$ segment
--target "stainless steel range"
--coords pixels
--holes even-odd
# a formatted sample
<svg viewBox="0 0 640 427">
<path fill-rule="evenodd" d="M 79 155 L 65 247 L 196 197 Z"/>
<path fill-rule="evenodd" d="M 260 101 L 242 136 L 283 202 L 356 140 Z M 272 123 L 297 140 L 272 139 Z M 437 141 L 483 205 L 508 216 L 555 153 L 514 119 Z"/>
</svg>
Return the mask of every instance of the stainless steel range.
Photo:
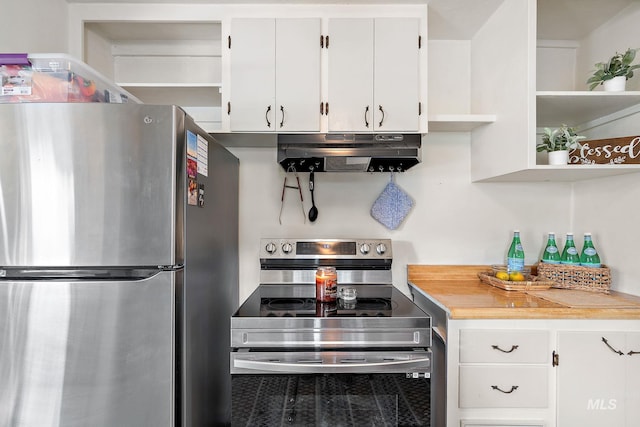
<svg viewBox="0 0 640 427">
<path fill-rule="evenodd" d="M 392 285 L 392 244 L 389 239 L 262 239 L 260 253 L 260 285 L 231 317 L 232 425 L 240 426 L 430 426 L 431 319 L 406 296 Z M 316 273 L 319 267 L 336 267 L 338 300 L 323 303 L 316 299 Z"/>
</svg>

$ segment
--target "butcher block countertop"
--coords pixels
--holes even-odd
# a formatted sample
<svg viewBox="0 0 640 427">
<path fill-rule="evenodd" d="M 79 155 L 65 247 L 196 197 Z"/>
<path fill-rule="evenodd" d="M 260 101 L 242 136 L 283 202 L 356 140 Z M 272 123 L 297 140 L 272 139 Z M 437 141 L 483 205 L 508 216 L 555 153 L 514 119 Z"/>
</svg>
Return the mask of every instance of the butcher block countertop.
<svg viewBox="0 0 640 427">
<path fill-rule="evenodd" d="M 407 265 L 408 282 L 411 292 L 420 292 L 445 310 L 451 319 L 631 319 L 640 319 L 640 297 L 613 291 L 609 294 L 565 289 L 551 289 L 538 291 L 503 290 L 480 281 L 477 273 L 491 270 L 491 266 L 475 265 Z"/>
</svg>

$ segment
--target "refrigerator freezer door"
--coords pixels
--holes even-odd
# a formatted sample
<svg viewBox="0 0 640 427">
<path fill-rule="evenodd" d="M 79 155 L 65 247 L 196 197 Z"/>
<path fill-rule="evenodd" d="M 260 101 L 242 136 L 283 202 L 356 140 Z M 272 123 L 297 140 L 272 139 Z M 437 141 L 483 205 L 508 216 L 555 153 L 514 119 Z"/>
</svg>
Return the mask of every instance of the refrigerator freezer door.
<svg viewBox="0 0 640 427">
<path fill-rule="evenodd" d="M 40 281 L 0 281 L 0 405 L 0 426 L 72 427 L 155 426 L 171 426 L 174 418 L 173 400 L 175 391 L 173 367 L 174 349 L 174 334 L 173 289 L 181 273 L 164 272 L 144 280 L 128 282 Z"/>
<path fill-rule="evenodd" d="M 180 230 L 176 230 L 176 212 L 183 208 L 176 199 L 177 173 L 186 174 L 176 164 L 183 165 L 184 139 L 184 113 L 176 107 L 126 104 L 75 103 L 59 104 L 0 104 L 0 226 L 0 266 L 128 266 L 181 264 Z"/>
</svg>

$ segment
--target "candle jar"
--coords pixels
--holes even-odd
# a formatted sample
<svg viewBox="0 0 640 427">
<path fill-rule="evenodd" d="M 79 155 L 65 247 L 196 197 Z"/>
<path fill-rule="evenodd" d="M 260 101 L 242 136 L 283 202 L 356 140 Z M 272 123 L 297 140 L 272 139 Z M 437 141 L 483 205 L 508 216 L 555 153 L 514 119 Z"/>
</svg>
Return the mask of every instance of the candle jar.
<svg viewBox="0 0 640 427">
<path fill-rule="evenodd" d="M 337 298 L 337 273 L 335 267 L 319 267 L 316 272 L 316 298 L 317 302 L 335 302 Z"/>
</svg>

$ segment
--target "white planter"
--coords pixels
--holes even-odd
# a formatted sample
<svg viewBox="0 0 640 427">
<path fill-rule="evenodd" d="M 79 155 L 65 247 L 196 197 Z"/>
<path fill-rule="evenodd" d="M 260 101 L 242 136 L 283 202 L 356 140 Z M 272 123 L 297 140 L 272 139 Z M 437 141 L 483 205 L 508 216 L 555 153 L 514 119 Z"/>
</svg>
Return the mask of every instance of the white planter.
<svg viewBox="0 0 640 427">
<path fill-rule="evenodd" d="M 603 82 L 604 91 L 611 92 L 618 92 L 625 91 L 626 83 L 626 76 L 619 76 L 612 79 Z"/>
<path fill-rule="evenodd" d="M 562 150 L 560 151 L 552 151 L 548 152 L 548 165 L 564 165 L 568 164 L 569 154 L 568 150 Z"/>
</svg>

